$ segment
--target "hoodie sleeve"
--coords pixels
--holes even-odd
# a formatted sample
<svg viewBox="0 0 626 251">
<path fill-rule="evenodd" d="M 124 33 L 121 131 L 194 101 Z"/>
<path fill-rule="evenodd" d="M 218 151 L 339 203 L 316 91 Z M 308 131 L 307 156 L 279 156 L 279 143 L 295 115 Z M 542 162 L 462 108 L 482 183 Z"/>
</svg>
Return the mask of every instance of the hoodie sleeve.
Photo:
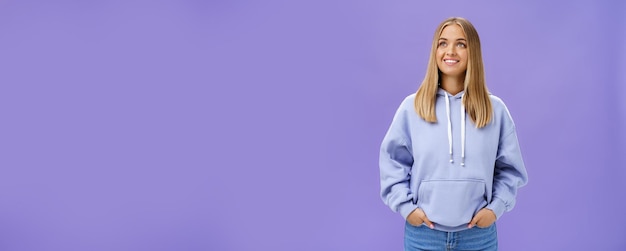
<svg viewBox="0 0 626 251">
<path fill-rule="evenodd" d="M 400 106 L 393 118 L 391 125 L 386 134 L 382 142 L 380 149 L 379 161 L 380 173 L 381 195 L 383 202 L 395 212 L 399 212 L 405 219 L 417 206 L 413 203 L 412 194 L 410 187 L 410 175 L 413 162 L 413 158 L 410 145 L 410 138 L 406 130 L 408 121 L 406 115 L 407 111 Z"/>
<path fill-rule="evenodd" d="M 515 205 L 516 199 L 517 189 L 525 185 L 528 180 L 526 169 L 522 158 L 515 127 L 509 113 L 505 107 L 505 123 L 502 125 L 509 130 L 504 130 L 500 137 L 498 149 L 495 163 L 492 200 L 487 208 L 493 210 L 498 220 L 503 213 L 512 210 Z"/>
</svg>

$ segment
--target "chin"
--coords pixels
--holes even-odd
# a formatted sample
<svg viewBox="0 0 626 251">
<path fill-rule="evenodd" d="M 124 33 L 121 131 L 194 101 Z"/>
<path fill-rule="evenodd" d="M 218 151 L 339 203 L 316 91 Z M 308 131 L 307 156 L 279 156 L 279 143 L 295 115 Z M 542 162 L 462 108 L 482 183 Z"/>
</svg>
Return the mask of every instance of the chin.
<svg viewBox="0 0 626 251">
<path fill-rule="evenodd" d="M 441 71 L 441 74 L 444 75 L 449 76 L 453 76 L 453 77 L 462 75 L 466 72 L 464 71 Z"/>
</svg>

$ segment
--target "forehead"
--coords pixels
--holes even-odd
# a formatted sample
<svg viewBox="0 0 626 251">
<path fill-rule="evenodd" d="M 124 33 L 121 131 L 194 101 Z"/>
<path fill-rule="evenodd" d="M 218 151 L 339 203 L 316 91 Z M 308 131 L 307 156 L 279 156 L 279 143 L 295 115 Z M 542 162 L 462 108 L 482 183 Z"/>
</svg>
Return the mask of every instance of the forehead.
<svg viewBox="0 0 626 251">
<path fill-rule="evenodd" d="M 460 38 L 465 38 L 465 35 L 462 29 L 459 25 L 455 24 L 450 24 L 443 29 L 439 37 L 442 38 L 450 39 L 454 40 Z"/>
</svg>

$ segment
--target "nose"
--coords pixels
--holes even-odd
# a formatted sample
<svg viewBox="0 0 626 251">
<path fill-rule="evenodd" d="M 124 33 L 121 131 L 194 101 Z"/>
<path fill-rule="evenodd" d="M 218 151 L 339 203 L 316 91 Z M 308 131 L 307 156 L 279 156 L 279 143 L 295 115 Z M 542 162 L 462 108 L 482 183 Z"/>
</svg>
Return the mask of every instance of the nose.
<svg viewBox="0 0 626 251">
<path fill-rule="evenodd" d="M 446 53 L 445 51 L 446 55 L 454 55 L 456 54 L 454 46 L 449 46 L 446 51 Z"/>
</svg>

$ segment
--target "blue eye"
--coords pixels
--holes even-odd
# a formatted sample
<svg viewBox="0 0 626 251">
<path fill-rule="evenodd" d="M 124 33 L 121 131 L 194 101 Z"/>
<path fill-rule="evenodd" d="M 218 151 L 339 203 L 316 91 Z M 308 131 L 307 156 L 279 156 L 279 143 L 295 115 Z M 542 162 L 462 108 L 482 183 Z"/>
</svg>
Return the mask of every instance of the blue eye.
<svg viewBox="0 0 626 251">
<path fill-rule="evenodd" d="M 439 47 L 443 47 L 447 46 L 447 43 L 445 42 L 440 42 L 439 45 Z"/>
<path fill-rule="evenodd" d="M 459 43 L 458 42 L 457 47 L 463 48 L 466 48 L 466 45 L 463 43 Z"/>
</svg>

